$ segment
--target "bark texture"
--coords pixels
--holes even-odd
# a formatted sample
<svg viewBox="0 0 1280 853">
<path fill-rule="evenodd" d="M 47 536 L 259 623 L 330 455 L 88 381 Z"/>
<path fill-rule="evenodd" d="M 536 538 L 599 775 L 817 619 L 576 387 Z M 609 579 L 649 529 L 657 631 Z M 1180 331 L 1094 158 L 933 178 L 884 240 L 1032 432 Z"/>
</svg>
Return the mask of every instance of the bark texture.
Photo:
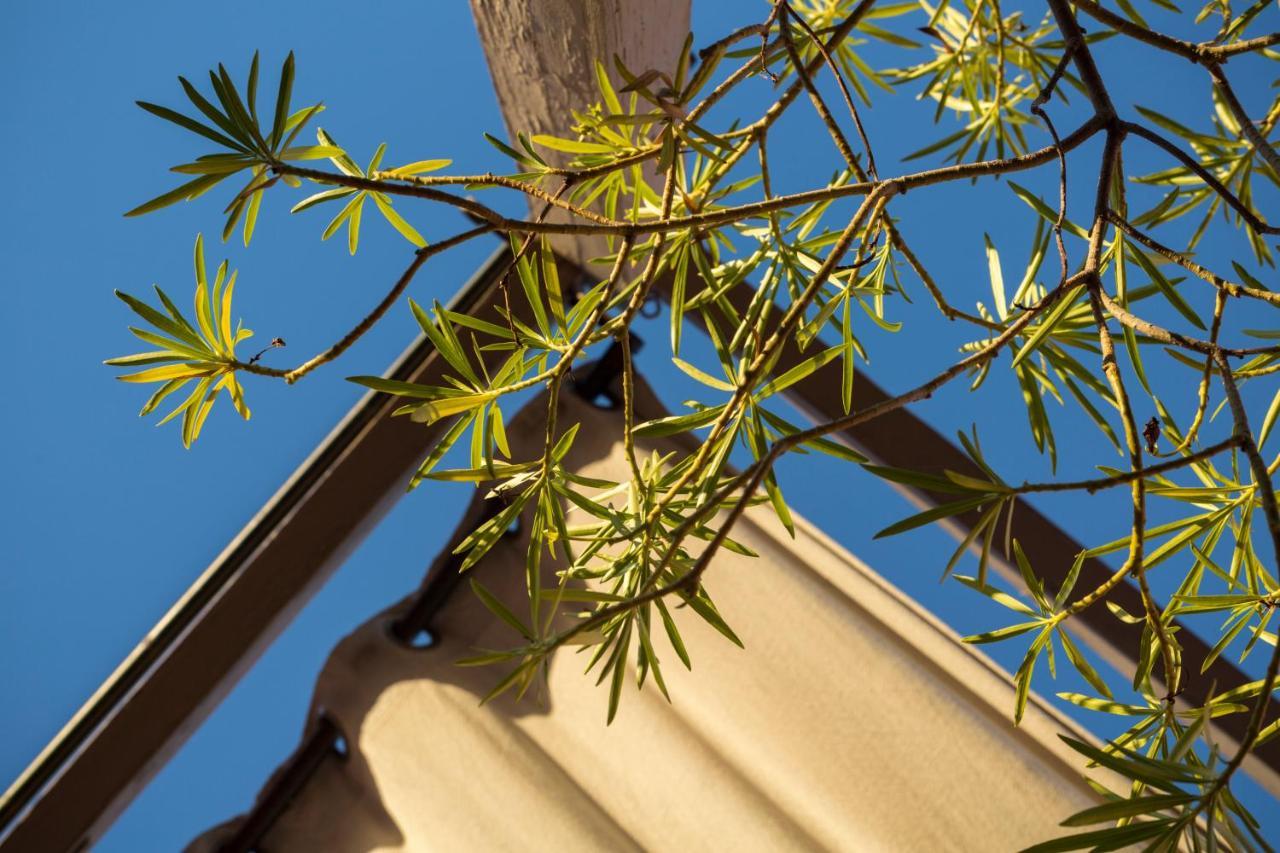
<svg viewBox="0 0 1280 853">
<path fill-rule="evenodd" d="M 613 58 L 616 54 L 636 74 L 651 69 L 673 72 L 689 28 L 690 0 L 471 0 L 471 6 L 510 138 L 516 133 L 568 135 L 574 122 L 572 112 L 600 101 L 593 64 L 601 60 L 617 88 L 625 85 L 616 74 Z M 557 237 L 552 243 L 562 256 L 582 264 L 604 253 L 603 237 Z M 544 151 L 549 162 L 564 163 L 568 156 Z M 566 221 L 567 213 L 556 209 L 549 218 L 554 221 Z M 543 203 L 531 199 L 531 210 L 536 213 Z"/>
</svg>

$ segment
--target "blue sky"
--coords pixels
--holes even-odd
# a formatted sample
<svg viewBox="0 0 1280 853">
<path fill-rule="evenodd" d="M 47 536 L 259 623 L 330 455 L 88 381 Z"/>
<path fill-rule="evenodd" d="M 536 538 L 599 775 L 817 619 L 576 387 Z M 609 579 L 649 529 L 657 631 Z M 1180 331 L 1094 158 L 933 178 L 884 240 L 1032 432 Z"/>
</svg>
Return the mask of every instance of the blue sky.
<svg viewBox="0 0 1280 853">
<path fill-rule="evenodd" d="M 409 311 L 397 308 L 337 365 L 291 387 L 265 380 L 245 383 L 254 420 L 244 425 L 228 411 L 215 411 L 195 449 L 183 451 L 176 431 L 135 417 L 146 393 L 116 382 L 100 360 L 132 351 L 127 310 L 110 294 L 116 287 L 142 296 L 155 281 L 177 297 L 191 293 L 191 241 L 203 230 L 212 258 L 228 257 L 240 272 L 236 311 L 263 342 L 282 335 L 290 347 L 272 363 L 288 365 L 334 340 L 375 301 L 406 262 L 408 244 L 372 216 L 366 219 L 359 254 L 352 259 L 340 239 L 319 243 L 325 214 L 288 216 L 288 192 L 267 198 L 252 248 L 217 243 L 223 194 L 128 221 L 120 213 L 174 184 L 166 167 L 204 152 L 191 139 L 132 106 L 135 99 L 178 105 L 177 73 L 198 81 L 220 60 L 241 76 L 255 48 L 262 51 L 267 86 L 290 48 L 298 55 L 297 102 L 325 101 L 320 123 L 361 161 L 386 140 L 389 163 L 448 156 L 462 173 L 506 168 L 479 134 L 503 129 L 467 4 L 387 2 L 365 17 L 328 0 L 305 5 L 225 2 L 215 9 L 159 2 L 58 4 L 9 3 L 0 49 L 8 103 L 0 119 L 11 153 L 7 204 L 0 208 L 7 325 L 0 347 L 8 372 L 10 408 L 0 427 L 7 468 L 0 499 L 0 675 L 8 700 L 0 705 L 0 778 L 15 777 L 360 395 L 342 376 L 381 372 L 415 334 Z M 466 490 L 432 485 L 401 501 L 97 847 L 106 851 L 173 850 L 205 827 L 243 810 L 301 732 L 314 676 L 337 638 L 414 587 L 456 520 Z M 935 582 L 950 542 L 937 530 L 872 543 L 870 534 L 911 511 L 907 504 L 856 468 L 843 480 L 816 475 L 815 460 L 797 458 L 782 470 L 782 482 L 796 508 L 964 632 L 990 627 L 991 615 L 964 589 Z M 1028 252 L 1032 221 L 1003 183 L 922 191 L 894 203 L 905 232 L 961 306 L 990 299 L 981 234 L 989 232 L 1013 277 Z M 1049 477 L 1048 463 L 1033 451 L 1013 382 L 996 375 L 977 398 L 954 386 L 917 409 L 947 434 L 977 421 L 998 467 L 1035 480 Z M 1208 82 L 1195 68 L 1116 41 L 1099 48 L 1099 61 L 1120 96 L 1204 124 Z M 893 307 L 910 331 L 897 336 L 867 329 L 871 376 L 888 389 L 903 389 L 952 359 L 965 331 L 933 317 L 917 284 L 914 305 Z M 823 182 L 838 160 L 804 103 L 798 103 L 772 143 L 779 192 Z M 865 116 L 884 171 L 897 171 L 896 157 L 938 136 L 910 90 L 876 96 Z M 447 299 L 492 250 L 494 243 L 478 241 L 429 262 L 410 291 L 418 300 Z M 1108 457 L 1082 417 L 1066 409 L 1053 411 L 1062 447 L 1059 472 L 1081 474 Z M 641 368 L 673 407 L 694 391 L 666 360 L 664 317 L 648 326 Z M 1099 534 L 1098 510 L 1076 495 L 1039 502 L 1079 538 L 1092 544 L 1123 533 L 1123 511 Z M 694 30 L 703 43 L 763 14 L 764 4 L 695 1 Z M 458 215 L 424 206 L 402 209 L 428 239 L 449 235 L 465 225 Z M 1243 59 L 1230 65 L 1248 104 L 1269 103 L 1260 66 Z M 1088 209 L 1094 145 L 1073 158 L 1073 212 Z M 1211 264 L 1247 257 L 1243 241 L 1225 231 L 1204 249 Z M 757 111 L 767 92 L 762 82 L 725 106 Z M 1057 176 L 1044 169 L 1018 180 L 1049 196 Z M 1066 676 L 1036 684 L 1043 693 L 1079 688 Z M 1194 400 L 1171 392 L 1168 404 L 1186 421 Z M 1125 162 L 1136 171 L 1159 162 L 1137 148 Z M 1017 665 L 1018 649 L 996 649 L 996 658 Z M 1201 311 L 1211 302 L 1202 290 L 1187 295 Z M 1258 30 L 1277 29 L 1272 8 Z M 1067 129 L 1078 103 L 1057 121 Z M 892 63 L 903 54 L 872 48 Z"/>
</svg>

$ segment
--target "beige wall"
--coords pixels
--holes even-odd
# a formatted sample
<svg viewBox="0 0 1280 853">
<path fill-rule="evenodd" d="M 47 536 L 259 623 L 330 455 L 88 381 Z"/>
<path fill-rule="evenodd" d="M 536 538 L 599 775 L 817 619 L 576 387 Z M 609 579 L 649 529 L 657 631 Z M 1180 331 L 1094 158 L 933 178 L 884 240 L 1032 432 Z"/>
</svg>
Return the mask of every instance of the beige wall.
<svg viewBox="0 0 1280 853">
<path fill-rule="evenodd" d="M 745 516 L 734 536 L 760 554 L 757 560 L 722 553 L 706 575 L 707 589 L 747 647 L 740 651 L 691 614 L 676 611 L 695 669 L 686 673 L 659 630 L 654 638 L 673 701 L 669 705 L 650 683 L 639 695 L 628 686 L 615 724 L 605 728 L 606 690 L 581 673 L 587 657 L 569 649 L 556 656 L 543 696 L 477 706 L 501 671 L 453 666 L 475 647 L 510 648 L 518 638 L 462 588 L 435 621 L 439 645 L 420 652 L 390 642 L 384 627 L 405 602 L 368 622 L 337 646 L 321 676 L 314 701 L 334 716 L 352 741 L 347 761 L 327 760 L 263 843 L 271 851 L 673 849 L 1006 850 L 1062 833 L 1056 822 L 1095 801 L 1077 771 L 1079 763 L 1054 735 L 1072 727 L 1034 696 L 1020 729 L 1010 722 L 1014 694 L 1008 676 L 868 568 L 801 520 L 793 542 L 764 507 Z M 625 477 L 625 465 L 611 439 L 619 433 L 618 417 L 565 395 L 561 424 L 582 421 L 575 462 L 589 476 Z M 516 539 L 498 545 L 474 571 L 518 608 L 523 596 L 523 543 Z M 516 458 L 535 454 L 544 404 L 537 400 L 512 423 Z M 226 827 L 197 842 L 197 850 L 221 837 Z"/>
</svg>

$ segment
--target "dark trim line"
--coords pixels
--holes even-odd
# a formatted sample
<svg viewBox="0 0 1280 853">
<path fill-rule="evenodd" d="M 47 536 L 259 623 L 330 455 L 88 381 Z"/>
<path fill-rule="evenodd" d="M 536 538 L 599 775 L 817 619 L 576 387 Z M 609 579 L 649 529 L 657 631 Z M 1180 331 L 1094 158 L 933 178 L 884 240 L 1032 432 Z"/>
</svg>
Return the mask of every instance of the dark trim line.
<svg viewBox="0 0 1280 853">
<path fill-rule="evenodd" d="M 442 430 L 387 417 L 396 404 L 387 394 L 367 393 L 13 784 L 0 799 L 0 853 L 40 850 L 71 850 L 98 835 L 180 745 L 389 507 L 405 474 Z M 509 250 L 497 250 L 449 303 L 451 310 L 468 313 L 487 307 L 496 291 L 497 276 L 504 271 Z M 443 370 L 430 342 L 421 336 L 397 360 L 385 375 L 396 379 L 429 381 Z"/>
<path fill-rule="evenodd" d="M 497 498 L 486 498 L 478 491 L 448 544 L 437 554 L 418 592 L 405 608 L 386 625 L 389 634 L 397 643 L 415 648 L 428 648 L 438 635 L 432 626 L 433 617 L 450 599 L 464 577 L 458 570 L 464 558 L 454 550 L 471 531 L 500 512 L 505 503 Z M 333 749 L 340 735 L 335 723 L 322 713 L 278 773 L 274 775 L 230 839 L 219 847 L 218 853 L 250 853 L 263 839 L 327 756 L 339 754 Z M 574 368 L 572 391 L 590 403 L 604 396 L 614 409 L 619 404 L 613 387 L 622 367 L 621 346 L 613 341 L 599 360 Z M 420 646 L 413 644 L 425 632 L 430 636 L 430 642 Z"/>
</svg>

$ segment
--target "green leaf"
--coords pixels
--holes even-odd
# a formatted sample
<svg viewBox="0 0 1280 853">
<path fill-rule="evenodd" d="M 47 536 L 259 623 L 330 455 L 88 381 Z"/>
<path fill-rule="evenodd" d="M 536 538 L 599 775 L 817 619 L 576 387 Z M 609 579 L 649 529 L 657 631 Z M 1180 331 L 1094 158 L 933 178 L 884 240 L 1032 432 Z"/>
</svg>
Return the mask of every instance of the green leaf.
<svg viewBox="0 0 1280 853">
<path fill-rule="evenodd" d="M 376 376 L 347 376 L 347 380 L 375 390 L 399 396 L 405 396 L 426 399 L 431 399 L 440 396 L 442 390 L 434 386 L 428 386 Z"/>
<path fill-rule="evenodd" d="M 564 310 L 564 296 L 561 288 L 556 258 L 549 237 L 544 235 L 540 243 L 539 256 L 543 282 L 552 317 L 559 328 L 563 330 L 567 327 L 567 321 Z"/>
<path fill-rule="evenodd" d="M 982 495 L 937 506 L 906 518 L 879 531 L 873 538 L 877 539 L 895 535 L 933 522 L 945 518 L 978 508 L 992 500 L 990 496 Z"/>
<path fill-rule="evenodd" d="M 483 557 L 501 538 L 525 506 L 533 492 L 527 491 L 517 496 L 508 506 L 475 530 L 455 549 L 453 553 L 466 553 L 467 555 L 459 569 L 460 572 L 466 572 L 478 563 Z"/>
<path fill-rule="evenodd" d="M 297 213 L 316 205 L 322 203 L 351 195 L 357 192 L 357 190 L 345 187 L 341 187 L 320 192 L 312 195 L 294 205 L 289 212 L 293 213 Z"/>
<path fill-rule="evenodd" d="M 1056 853 L 1083 849 L 1106 850 L 1116 850 L 1159 835 L 1173 827 L 1174 819 L 1161 820 L 1131 823 L 1120 827 L 1096 830 L 1049 840 L 1024 849 L 1021 853 Z"/>
<path fill-rule="evenodd" d="M 1011 491 L 1007 486 L 968 476 L 948 469 L 944 469 L 944 476 L 949 480 L 967 491 L 973 491 L 988 494 L 1008 493 Z"/>
<path fill-rule="evenodd" d="M 1177 595 L 1173 598 L 1179 602 L 1177 610 L 1178 614 L 1211 612 L 1253 605 L 1259 600 L 1259 596 L 1251 594 L 1246 595 L 1234 594 L 1221 594 L 1197 596 Z"/>
<path fill-rule="evenodd" d="M 453 161 L 449 159 L 429 159 L 414 162 L 385 171 L 387 175 L 402 176 L 411 176 L 437 170 L 451 165 Z"/>
<path fill-rule="evenodd" d="M 839 356 L 844 348 L 840 344 L 828 348 L 796 365 L 758 388 L 755 394 L 756 400 L 762 400 L 791 386 L 800 381 Z"/>
<path fill-rule="evenodd" d="M 1261 448 L 1270 434 L 1280 412 L 1280 389 L 1278 389 L 1272 400 L 1259 429 L 1257 436 L 1257 446 Z"/>
<path fill-rule="evenodd" d="M 325 228 L 321 235 L 322 241 L 328 239 L 349 219 L 354 215 L 355 211 L 361 207 L 367 195 L 364 191 L 360 191 L 355 194 Z"/>
<path fill-rule="evenodd" d="M 197 363 L 195 364 L 173 364 L 152 368 L 136 373 L 123 375 L 116 378 L 120 381 L 135 383 L 142 383 L 164 381 L 180 378 L 190 378 L 210 375 L 218 367 L 207 364 Z"/>
<path fill-rule="evenodd" d="M 1108 608 L 1117 619 L 1127 624 L 1136 625 L 1141 624 L 1145 621 L 1144 617 L 1136 616 L 1130 614 L 1118 605 L 1113 602 L 1106 602 Z"/>
<path fill-rule="evenodd" d="M 1124 704 L 1109 700 L 1100 699 L 1077 693 L 1057 693 L 1058 698 L 1088 709 L 1116 715 L 1131 716 L 1142 716 L 1151 714 L 1151 709 L 1146 707 Z"/>
<path fill-rule="evenodd" d="M 686 668 L 691 670 L 691 661 L 677 627 L 664 602 L 659 598 L 655 602 L 661 616 L 668 639 L 677 655 Z"/>
<path fill-rule="evenodd" d="M 123 215 L 127 217 L 139 216 L 171 205 L 180 201 L 190 201 L 206 192 L 225 178 L 226 174 L 211 174 L 198 177 L 158 196 L 132 209 Z"/>
<path fill-rule="evenodd" d="M 494 461 L 481 467 L 445 470 L 423 475 L 436 481 L 455 482 L 471 482 L 476 483 L 507 479 L 516 475 L 538 469 L 541 463 L 537 461 L 518 463 L 506 463 Z"/>
<path fill-rule="evenodd" d="M 1022 549 L 1019 540 L 1015 539 L 1011 542 L 1015 560 L 1024 584 L 1028 591 L 1044 611 L 1049 611 L 1050 607 L 1045 596 L 1042 583 L 1035 575 L 1026 556 Z"/>
<path fill-rule="evenodd" d="M 1206 328 L 1203 322 L 1170 281 L 1166 278 L 1143 252 L 1135 249 L 1132 254 L 1138 264 L 1147 273 L 1151 280 L 1175 309 L 1192 324 L 1202 330 Z"/>
<path fill-rule="evenodd" d="M 381 193 L 373 193 L 372 197 L 379 210 L 387 221 L 407 240 L 418 248 L 424 248 L 427 244 L 425 238 L 395 211 L 389 200 L 384 199 Z"/>
<path fill-rule="evenodd" d="M 1183 793 L 1174 783 L 1200 781 L 1206 777 L 1204 773 L 1188 766 L 1177 766 L 1147 758 L 1119 747 L 1112 746 L 1115 752 L 1104 751 L 1059 733 L 1059 738 L 1072 748 L 1089 758 L 1095 763 L 1108 768 L 1128 778 L 1143 782 L 1158 789 L 1174 794 Z"/>
<path fill-rule="evenodd" d="M 615 717 L 619 706 L 622 684 L 623 686 L 626 670 L 626 664 L 630 643 L 632 623 L 628 621 L 623 629 L 615 650 L 613 658 L 613 676 L 610 687 L 608 703 L 607 724 L 611 724 Z"/>
<path fill-rule="evenodd" d="M 692 596 L 681 591 L 680 596 L 685 603 L 720 633 L 740 648 L 746 648 L 742 642 L 723 619 L 709 599 L 701 592 Z"/>
<path fill-rule="evenodd" d="M 226 116 L 205 99 L 191 83 L 183 77 L 179 75 L 178 80 L 189 100 L 211 121 L 225 133 L 240 143 L 242 150 L 249 151 L 253 149 L 253 142 L 247 134 Z"/>
<path fill-rule="evenodd" d="M 1016 367 L 1028 356 L 1033 353 L 1045 338 L 1050 335 L 1074 305 L 1077 298 L 1084 289 L 1084 285 L 1077 285 L 1064 294 L 1048 315 L 1038 325 L 1027 341 L 1015 355 L 1011 366 Z"/>
<path fill-rule="evenodd" d="M 345 153 L 341 148 L 334 145 L 322 145 L 291 147 L 280 152 L 278 156 L 282 160 L 312 160 L 338 157 Z"/>
<path fill-rule="evenodd" d="M 1030 687 L 1037 658 L 1044 647 L 1050 640 L 1053 629 L 1052 625 L 1046 625 L 1030 646 L 1014 677 L 1016 687 L 1014 721 L 1015 726 L 1019 724 L 1024 715 L 1029 696 Z"/>
<path fill-rule="evenodd" d="M 983 644 L 1003 640 L 1023 634 L 1040 627 L 1044 624 L 1043 620 L 1034 620 L 1036 621 L 1025 622 L 962 638 L 962 642 L 969 644 Z"/>
<path fill-rule="evenodd" d="M 1058 627 L 1058 637 L 1070 662 L 1092 687 L 1108 699 L 1112 698 L 1111 692 L 1105 682 L 1087 660 L 1072 640 L 1066 630 Z"/>
<path fill-rule="evenodd" d="M 285 132 L 292 92 L 295 65 L 294 54 L 290 51 L 282 67 L 270 139 L 270 145 L 273 150 L 278 146 Z"/>
<path fill-rule="evenodd" d="M 488 142 L 500 151 L 520 164 L 528 166 L 533 166 L 537 165 L 535 161 L 487 133 L 482 134 Z"/>
<path fill-rule="evenodd" d="M 632 434 L 637 437 L 654 438 L 678 434 L 709 425 L 717 419 L 723 410 L 723 405 L 700 410 L 689 414 L 672 416 L 653 420 L 638 425 L 632 430 Z"/>
<path fill-rule="evenodd" d="M 246 152 L 246 148 L 239 143 L 197 121 L 166 107 L 142 101 L 135 101 L 139 107 L 150 113 L 200 135 L 224 147 L 237 151 Z"/>
<path fill-rule="evenodd" d="M 445 417 L 462 413 L 475 409 L 489 402 L 496 396 L 496 392 L 482 392 L 484 393 L 466 394 L 436 399 L 417 405 L 411 415 L 411 420 L 418 423 L 430 424 Z"/>
<path fill-rule="evenodd" d="M 959 582 L 990 598 L 1000 604 L 1017 612 L 1038 618 L 1038 614 L 1028 606 L 1017 599 L 993 587 L 982 583 L 970 576 L 956 575 L 955 579 Z"/>
<path fill-rule="evenodd" d="M 111 366 L 134 366 L 172 360 L 182 355 L 171 350 L 163 350 L 136 354 L 103 360 L 103 364 Z"/>
<path fill-rule="evenodd" d="M 355 255 L 357 251 L 361 218 L 362 217 L 363 203 L 366 194 L 361 194 L 356 196 L 353 202 L 353 207 L 347 219 L 348 231 L 348 247 L 350 255 Z"/>
<path fill-rule="evenodd" d="M 243 235 L 244 245 L 248 248 L 255 228 L 257 218 L 264 192 L 260 189 L 251 194 L 247 207 Z"/>
<path fill-rule="evenodd" d="M 857 464 L 866 463 L 868 459 L 856 451 L 838 442 L 823 438 L 804 442 L 801 447 L 807 449 L 811 449 L 839 459 Z M 761 407 L 757 407 L 757 411 L 769 425 L 783 435 L 793 435 L 801 430 L 777 415 Z"/>
<path fill-rule="evenodd" d="M 535 639 L 533 632 L 509 609 L 494 595 L 475 578 L 471 578 L 470 583 L 472 590 L 490 612 L 509 625 L 527 639 L 531 641 Z"/>
<path fill-rule="evenodd" d="M 960 494 L 967 494 L 972 493 L 970 489 L 960 487 L 944 476 L 939 476 L 903 469 L 877 465 L 864 465 L 864 469 L 881 478 L 911 486 L 928 492 Z"/>
<path fill-rule="evenodd" d="M 562 152 L 578 154 L 606 154 L 613 153 L 615 149 L 608 145 L 577 140 L 570 140 L 543 134 L 536 134 L 530 137 L 533 142 L 548 148 Z"/>
<path fill-rule="evenodd" d="M 711 376 L 693 365 L 679 358 L 673 356 L 672 361 L 681 371 L 695 380 L 709 387 L 726 392 L 733 392 L 736 387 L 729 383 Z"/>
<path fill-rule="evenodd" d="M 259 53 L 256 49 L 252 58 L 246 86 L 246 95 L 249 111 L 255 125 L 258 123 L 258 119 L 256 109 L 257 86 L 259 74 Z"/>
<path fill-rule="evenodd" d="M 1152 814 L 1191 803 L 1196 799 L 1194 794 L 1166 794 L 1162 795 L 1136 797 L 1132 799 L 1117 800 L 1083 810 L 1062 821 L 1060 825 L 1072 827 L 1085 826 L 1097 823 L 1110 822 L 1132 817 Z"/>
<path fill-rule="evenodd" d="M 212 354 L 206 345 L 190 327 L 163 315 L 154 309 L 130 295 L 117 290 L 114 294 L 124 302 L 136 313 L 150 324 L 190 347 L 196 352 Z"/>
<path fill-rule="evenodd" d="M 984 242 L 994 305 L 997 315 L 1001 321 L 1007 319 L 1008 313 L 1008 303 L 1006 298 L 1003 277 L 998 253 L 991 241 L 989 236 L 984 232 Z"/>
<path fill-rule="evenodd" d="M 1037 196 L 1027 189 L 1010 180 L 1009 185 L 1016 195 L 1026 203 L 1049 223 L 1057 223 L 1058 212 L 1047 205 Z M 1082 239 L 1088 239 L 1088 231 L 1066 219 L 1063 224 L 1064 231 Z"/>
</svg>

